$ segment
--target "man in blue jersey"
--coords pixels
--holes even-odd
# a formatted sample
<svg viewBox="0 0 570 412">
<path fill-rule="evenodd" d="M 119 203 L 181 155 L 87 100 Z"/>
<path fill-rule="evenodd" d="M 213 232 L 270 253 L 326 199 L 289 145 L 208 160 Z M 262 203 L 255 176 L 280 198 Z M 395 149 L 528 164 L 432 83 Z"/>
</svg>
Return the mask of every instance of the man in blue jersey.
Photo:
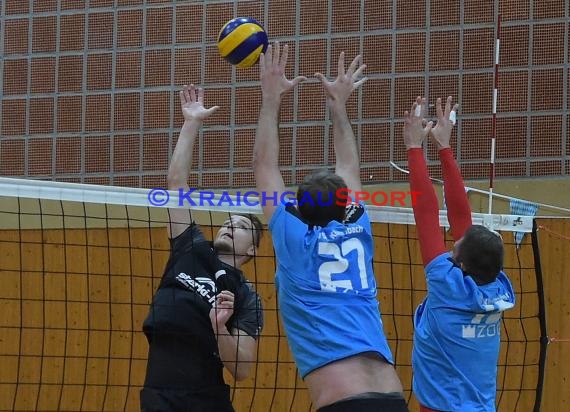
<svg viewBox="0 0 570 412">
<path fill-rule="evenodd" d="M 337 78 L 331 83 L 321 74 L 315 74 L 323 86 L 332 117 L 336 160 L 335 172 L 318 171 L 307 176 L 297 190 L 297 199 L 285 203 L 280 201 L 286 190 L 278 163 L 279 152 L 278 123 L 281 96 L 302 81 L 302 76 L 289 81 L 285 76 L 288 48 L 275 43 L 260 60 L 262 102 L 254 150 L 254 170 L 258 191 L 267 195 L 262 207 L 268 220 L 277 259 L 276 285 L 282 318 L 290 347 L 301 375 L 308 387 L 313 404 L 319 412 L 372 411 L 403 412 L 408 410 L 404 399 L 402 386 L 394 368 L 391 352 L 384 334 L 376 294 L 376 285 L 373 270 L 373 242 L 370 223 L 364 204 L 347 205 L 346 194 L 361 191 L 358 151 L 346 110 L 346 100 L 366 79 L 358 80 L 365 67 L 358 55 L 345 72 L 344 53 L 339 57 Z"/>
<path fill-rule="evenodd" d="M 414 319 L 415 330 L 412 363 L 414 373 L 413 390 L 421 405 L 421 411 L 486 412 L 495 411 L 496 380 L 500 341 L 500 323 L 503 311 L 514 307 L 515 299 L 511 282 L 502 270 L 503 262 L 503 245 L 501 236 L 481 225 L 472 225 L 470 208 L 462 178 L 450 147 L 450 139 L 455 120 L 457 105 L 452 109 L 450 96 L 443 110 L 441 99 L 436 100 L 437 124 L 423 122 L 425 100 L 418 97 L 410 112 L 406 112 L 403 134 L 408 154 L 411 190 L 422 192 L 422 199 L 413 206 L 417 229 L 427 282 L 427 296 L 416 311 Z M 429 178 L 422 146 L 429 133 L 437 146 L 442 166 L 445 196 L 452 235 L 455 241 L 453 252 L 448 254 L 439 224 L 439 208 L 436 195 Z"/>
</svg>

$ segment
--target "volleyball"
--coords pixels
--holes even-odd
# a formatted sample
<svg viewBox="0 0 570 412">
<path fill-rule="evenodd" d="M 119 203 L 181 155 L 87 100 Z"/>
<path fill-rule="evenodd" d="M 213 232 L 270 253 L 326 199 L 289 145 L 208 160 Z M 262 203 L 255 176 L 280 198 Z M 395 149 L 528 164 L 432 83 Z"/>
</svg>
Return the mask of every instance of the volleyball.
<svg viewBox="0 0 570 412">
<path fill-rule="evenodd" d="M 227 22 L 222 28 L 219 33 L 217 41 L 218 49 L 220 54 L 225 60 L 239 68 L 247 68 L 252 66 L 258 61 L 260 54 L 266 51 L 268 44 L 268 38 L 264 29 L 260 23 L 254 19 L 249 17 L 238 17 Z"/>
</svg>

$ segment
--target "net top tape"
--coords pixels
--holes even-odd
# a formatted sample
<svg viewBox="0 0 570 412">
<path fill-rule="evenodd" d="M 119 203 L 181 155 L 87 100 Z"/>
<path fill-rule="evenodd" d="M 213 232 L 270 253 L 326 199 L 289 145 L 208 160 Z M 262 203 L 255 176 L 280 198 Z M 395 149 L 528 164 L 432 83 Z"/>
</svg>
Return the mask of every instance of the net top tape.
<svg viewBox="0 0 570 412">
<path fill-rule="evenodd" d="M 178 201 L 179 193 L 175 191 L 168 191 L 152 192 L 152 189 L 122 187 L 20 179 L 6 178 L 0 177 L 0 196 L 85 203 L 121 205 L 126 206 L 174 208 L 189 208 L 193 210 L 239 213 L 262 214 L 261 205 L 251 206 L 245 203 L 236 196 L 218 193 L 214 193 L 211 198 L 211 202 L 205 202 L 198 191 L 189 195 L 196 205 L 186 202 L 180 206 Z M 516 215 L 472 213 L 473 224 L 480 224 L 498 231 L 505 231 L 531 233 L 533 226 L 533 217 Z M 415 225 L 413 213 L 411 208 L 368 205 L 371 222 Z M 449 227 L 446 210 L 440 210 L 439 219 L 441 227 Z M 155 200 L 151 201 L 151 196 L 158 194 L 160 199 L 159 203 Z M 254 203 L 257 199 L 250 197 L 247 202 Z"/>
</svg>

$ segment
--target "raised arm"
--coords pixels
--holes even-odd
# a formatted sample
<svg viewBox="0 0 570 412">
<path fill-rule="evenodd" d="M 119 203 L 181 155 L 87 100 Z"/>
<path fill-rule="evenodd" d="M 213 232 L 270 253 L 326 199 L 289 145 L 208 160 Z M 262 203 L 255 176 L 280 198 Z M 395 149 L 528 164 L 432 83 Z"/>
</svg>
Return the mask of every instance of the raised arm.
<svg viewBox="0 0 570 412">
<path fill-rule="evenodd" d="M 405 119 L 403 133 L 404 140 L 407 150 L 410 174 L 409 175 L 410 189 L 420 193 L 418 200 L 413 204 L 413 208 L 424 267 L 436 257 L 446 251 L 444 240 L 439 224 L 439 207 L 437 197 L 429 176 L 423 153 L 422 145 L 433 126 L 431 121 L 423 128 L 422 121 L 425 110 L 425 99 L 418 97 L 412 107 L 410 112 L 406 111 L 404 115 Z"/>
<path fill-rule="evenodd" d="M 181 189 L 186 192 L 189 189 L 188 184 L 188 178 L 191 168 L 193 150 L 196 137 L 202 125 L 203 121 L 217 110 L 218 106 L 207 109 L 203 107 L 204 90 L 193 85 L 189 87 L 185 85 L 180 94 L 181 107 L 185 120 L 183 125 L 170 163 L 167 181 L 169 190 L 177 191 Z M 171 208 L 169 211 L 169 218 L 168 233 L 170 238 L 175 238 L 185 231 L 191 223 L 191 213 L 189 209 L 177 208 Z"/>
<path fill-rule="evenodd" d="M 444 111 L 442 108 L 442 101 L 438 97 L 436 106 L 438 119 L 437 124 L 431 131 L 431 136 L 438 146 L 442 168 L 444 183 L 444 191 L 448 213 L 448 217 L 452 235 L 455 241 L 461 239 L 468 228 L 472 225 L 471 210 L 460 171 L 454 158 L 450 145 L 450 139 L 456 116 L 457 104 L 451 109 L 452 97 L 448 96 Z"/>
<path fill-rule="evenodd" d="M 368 78 L 358 79 L 366 67 L 360 55 L 355 58 L 350 65 L 348 71 L 345 71 L 344 51 L 339 56 L 337 78 L 332 82 L 327 81 L 323 74 L 317 73 L 314 75 L 322 82 L 327 98 L 327 103 L 331 111 L 331 116 L 333 125 L 334 141 L 334 145 L 336 157 L 336 162 L 335 173 L 343 178 L 351 193 L 362 191 L 360 175 L 360 164 L 356 140 L 346 110 L 346 102 L 354 90 L 361 86 Z"/>
<path fill-rule="evenodd" d="M 281 96 L 306 78 L 298 77 L 290 81 L 285 76 L 285 70 L 288 54 L 288 46 L 284 45 L 281 56 L 279 42 L 276 42 L 274 47 L 269 44 L 266 55 L 262 54 L 259 59 L 262 94 L 262 101 L 253 154 L 253 167 L 257 189 L 260 194 L 264 193 L 266 198 L 271 198 L 276 192 L 276 200 L 262 201 L 262 208 L 265 216 L 269 221 L 275 210 L 282 193 L 285 192 L 285 185 L 278 164 L 279 152 L 278 124 Z"/>
</svg>

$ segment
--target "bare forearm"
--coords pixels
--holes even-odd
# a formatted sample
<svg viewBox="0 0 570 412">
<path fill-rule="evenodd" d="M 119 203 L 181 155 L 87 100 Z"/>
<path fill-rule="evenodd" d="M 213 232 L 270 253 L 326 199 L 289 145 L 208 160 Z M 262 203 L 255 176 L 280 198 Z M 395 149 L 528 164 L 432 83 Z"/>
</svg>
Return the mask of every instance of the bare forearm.
<svg viewBox="0 0 570 412">
<path fill-rule="evenodd" d="M 264 101 L 261 108 L 255 142 L 254 149 L 254 168 L 261 167 L 273 167 L 278 168 L 279 145 L 278 132 L 279 102 L 270 101 L 268 102 Z"/>
<path fill-rule="evenodd" d="M 202 122 L 198 120 L 191 120 L 189 121 L 185 121 L 182 127 L 170 164 L 168 176 L 168 185 L 170 190 L 186 187 L 189 174 L 190 173 L 194 144 L 200 128 L 202 124 Z"/>
<path fill-rule="evenodd" d="M 278 124 L 280 97 L 268 98 L 264 97 L 259 117 L 258 129 L 257 129 L 253 155 L 253 169 L 255 177 L 257 190 L 261 193 L 283 193 L 285 189 L 284 182 L 279 169 L 279 147 Z M 265 216 L 269 221 L 277 207 L 277 202 L 273 202 L 261 201 L 262 207 Z"/>
<path fill-rule="evenodd" d="M 220 357 L 224 365 L 236 380 L 241 380 L 247 378 L 250 369 L 254 361 L 254 353 L 249 347 L 249 345 L 245 345 L 243 341 L 240 344 L 240 340 L 252 340 L 250 336 L 241 335 L 237 332 L 231 335 L 228 330 L 224 328 L 224 330 L 220 330 L 217 336 L 218 347 Z"/>
<path fill-rule="evenodd" d="M 336 162 L 335 173 L 343 178 L 349 190 L 354 192 L 358 192 L 362 190 L 360 176 L 360 168 L 357 144 L 344 104 L 333 104 L 331 107 L 331 113 L 333 124 L 334 143 L 336 158 Z"/>
<path fill-rule="evenodd" d="M 331 114 L 333 123 L 334 143 L 337 162 L 344 167 L 351 166 L 358 167 L 359 163 L 358 150 L 353 130 L 351 125 L 344 105 L 338 106 L 331 106 Z"/>
</svg>

